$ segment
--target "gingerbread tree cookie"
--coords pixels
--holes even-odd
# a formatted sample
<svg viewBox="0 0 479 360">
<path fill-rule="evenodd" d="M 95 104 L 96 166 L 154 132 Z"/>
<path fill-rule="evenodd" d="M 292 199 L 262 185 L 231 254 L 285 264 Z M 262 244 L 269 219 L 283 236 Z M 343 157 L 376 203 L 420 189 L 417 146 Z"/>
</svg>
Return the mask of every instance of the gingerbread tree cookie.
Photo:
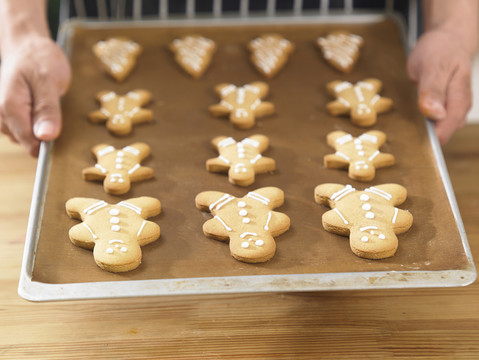
<svg viewBox="0 0 479 360">
<path fill-rule="evenodd" d="M 290 223 L 289 217 L 282 213 L 271 211 L 284 203 L 284 192 L 277 187 L 265 187 L 254 191 L 241 198 L 237 198 L 229 194 L 216 191 L 208 191 L 198 194 L 196 198 L 196 205 L 199 209 L 211 212 L 214 217 L 203 224 L 203 231 L 206 236 L 222 241 L 229 241 L 231 255 L 238 260 L 250 263 L 266 262 L 274 256 L 276 248 L 274 237 L 283 233 L 289 229 Z"/>
<path fill-rule="evenodd" d="M 263 82 L 254 82 L 240 87 L 230 84 L 220 84 L 215 87 L 215 91 L 221 98 L 221 102 L 209 107 L 210 113 L 214 116 L 221 117 L 229 115 L 230 120 L 234 126 L 240 129 L 248 129 L 254 126 L 256 117 L 260 117 L 270 115 L 274 113 L 274 107 L 273 103 L 261 101 L 268 94 L 269 86 Z"/>
<path fill-rule="evenodd" d="M 287 61 L 289 56 L 294 51 L 294 45 L 288 40 L 277 34 L 265 34 L 250 41 L 248 45 L 249 50 L 252 52 L 251 57 L 251 61 L 259 72 L 268 78 L 272 78 L 283 68 Z"/>
<path fill-rule="evenodd" d="M 219 153 L 218 157 L 207 160 L 206 165 L 207 170 L 213 172 L 228 172 L 229 180 L 230 183 L 241 186 L 247 186 L 253 183 L 255 179 L 255 174 L 262 173 L 275 170 L 275 162 L 273 159 L 260 155 L 268 148 L 269 140 L 265 135 L 254 135 L 244 139 L 240 142 L 236 142 L 233 138 L 223 136 L 217 137 L 212 140 L 212 144 Z"/>
<path fill-rule="evenodd" d="M 67 215 L 75 219 L 82 220 L 82 223 L 73 226 L 69 232 L 70 239 L 75 245 L 87 249 L 93 249 L 94 260 L 100 268 L 112 272 L 126 272 L 136 268 L 141 264 L 142 255 L 140 247 L 148 244 L 158 239 L 160 235 L 160 228 L 157 224 L 145 219 L 161 214 L 161 202 L 153 197 L 139 197 L 120 202 L 115 205 L 109 204 L 104 201 L 92 198 L 73 198 L 67 201 L 66 206 Z"/>
<path fill-rule="evenodd" d="M 315 192 L 315 202 L 328 206 L 332 209 L 323 214 L 322 221 L 324 228 L 330 232 L 345 236 L 349 236 L 351 249 L 357 256 L 370 259 L 380 259 L 393 256 L 397 250 L 398 242 L 396 235 L 406 232 L 412 225 L 413 219 L 412 215 L 407 211 L 394 207 L 401 204 L 407 199 L 407 190 L 403 186 L 395 184 L 387 184 L 370 187 L 362 191 L 358 191 L 350 185 L 332 184 L 323 184 L 316 187 Z"/>
<path fill-rule="evenodd" d="M 93 52 L 101 62 L 106 71 L 119 82 L 123 81 L 131 72 L 135 65 L 137 57 L 142 51 L 141 46 L 128 38 L 120 37 L 114 37 L 106 40 L 97 42 L 93 47 Z"/>
<path fill-rule="evenodd" d="M 326 86 L 331 95 L 336 97 L 336 100 L 327 104 L 327 111 L 332 115 L 350 115 L 352 122 L 357 125 L 363 127 L 371 126 L 375 124 L 377 119 L 377 114 L 388 111 L 392 106 L 392 100 L 378 95 L 378 93 L 381 89 L 382 85 L 381 81 L 377 79 L 366 79 L 359 82 L 354 85 L 345 81 L 335 81 L 331 82 Z"/>
<path fill-rule="evenodd" d="M 346 132 L 340 131 L 334 131 L 327 135 L 327 143 L 336 150 L 336 153 L 330 154 L 324 156 L 324 165 L 328 168 L 348 168 L 349 178 L 360 181 L 369 181 L 373 179 L 375 175 L 375 169 L 393 165 L 395 160 L 393 155 L 379 152 L 379 148 L 386 142 L 386 134 L 380 131 L 369 131 L 356 138 Z"/>
<path fill-rule="evenodd" d="M 169 48 L 175 55 L 175 60 L 188 74 L 197 79 L 201 77 L 211 63 L 212 56 L 216 49 L 215 43 L 210 39 L 197 35 L 189 35 L 180 39 L 176 39 L 170 44 Z"/>
<path fill-rule="evenodd" d="M 336 31 L 330 33 L 324 37 L 319 37 L 317 40 L 317 45 L 321 50 L 324 57 L 333 67 L 344 73 L 350 73 L 359 58 L 361 48 L 364 42 L 362 37 L 345 31 Z"/>
<path fill-rule="evenodd" d="M 128 92 L 125 96 L 118 95 L 112 91 L 105 91 L 98 93 L 96 97 L 101 105 L 101 109 L 92 112 L 88 115 L 88 119 L 94 123 L 105 123 L 108 130 L 114 134 L 121 136 L 129 134 L 132 130 L 133 125 L 146 122 L 151 122 L 153 118 L 153 114 L 151 110 L 140 108 L 150 102 L 151 94 L 145 90 L 135 90 Z"/>
<path fill-rule="evenodd" d="M 92 181 L 103 181 L 105 192 L 116 195 L 126 194 L 130 189 L 132 181 L 133 182 L 149 179 L 153 177 L 153 169 L 148 167 L 140 166 L 141 161 L 150 155 L 150 147 L 144 143 L 138 142 L 125 147 L 119 150 L 108 144 L 100 144 L 93 147 L 92 151 L 98 160 L 95 166 L 84 169 L 82 173 L 85 180 Z"/>
</svg>

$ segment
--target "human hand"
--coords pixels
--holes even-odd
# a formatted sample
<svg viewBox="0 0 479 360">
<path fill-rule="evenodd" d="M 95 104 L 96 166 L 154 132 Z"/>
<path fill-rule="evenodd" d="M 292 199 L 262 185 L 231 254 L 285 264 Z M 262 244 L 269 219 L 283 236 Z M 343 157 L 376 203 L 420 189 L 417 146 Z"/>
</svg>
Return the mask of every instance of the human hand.
<svg viewBox="0 0 479 360">
<path fill-rule="evenodd" d="M 2 43 L 2 61 L 0 71 L 0 130 L 14 141 L 23 145 L 32 156 L 38 155 L 40 141 L 49 141 L 55 139 L 61 132 L 61 112 L 59 99 L 67 90 L 69 86 L 71 75 L 70 67 L 65 55 L 58 45 L 48 37 L 32 35 Z"/>
<path fill-rule="evenodd" d="M 436 133 L 441 144 L 445 144 L 457 129 L 463 127 L 466 123 L 466 117 L 472 104 L 471 77 L 471 62 L 473 55 L 464 45 L 462 39 L 458 35 L 443 29 L 437 29 L 425 33 L 419 40 L 409 56 L 407 65 L 410 78 L 417 83 L 418 91 L 418 106 L 423 115 L 435 122 Z"/>
</svg>

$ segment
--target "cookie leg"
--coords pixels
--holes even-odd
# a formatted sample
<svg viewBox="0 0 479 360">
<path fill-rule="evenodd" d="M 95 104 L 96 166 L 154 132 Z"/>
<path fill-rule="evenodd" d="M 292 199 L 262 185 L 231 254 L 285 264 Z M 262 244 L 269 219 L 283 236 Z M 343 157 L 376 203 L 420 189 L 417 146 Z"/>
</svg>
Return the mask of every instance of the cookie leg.
<svg viewBox="0 0 479 360">
<path fill-rule="evenodd" d="M 93 253 L 95 261 L 99 267 L 107 271 L 114 272 L 126 272 L 134 269 L 140 265 L 142 257 L 141 250 L 138 242 L 125 239 L 110 239 L 97 242 L 94 248 Z"/>
</svg>

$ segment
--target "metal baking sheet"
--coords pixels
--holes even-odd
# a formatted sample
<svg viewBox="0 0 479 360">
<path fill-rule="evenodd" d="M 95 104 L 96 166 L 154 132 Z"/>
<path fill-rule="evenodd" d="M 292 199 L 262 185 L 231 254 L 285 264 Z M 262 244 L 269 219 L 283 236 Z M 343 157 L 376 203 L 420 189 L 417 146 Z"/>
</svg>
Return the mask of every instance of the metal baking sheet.
<svg viewBox="0 0 479 360">
<path fill-rule="evenodd" d="M 417 111 L 415 89 L 407 77 L 405 66 L 406 56 L 401 28 L 396 20 L 377 15 L 308 18 L 260 19 L 104 23 L 75 21 L 64 25 L 61 37 L 70 56 L 73 72 L 72 88 L 62 101 L 64 127 L 61 137 L 53 144 L 42 144 L 32 204 L 19 289 L 20 296 L 35 301 L 182 294 L 396 288 L 462 286 L 475 281 L 476 272 L 445 165 L 433 129 Z M 399 236 L 399 249 L 394 257 L 378 261 L 359 258 L 350 251 L 348 238 L 328 233 L 321 227 L 321 216 L 327 209 L 314 202 L 313 191 L 316 185 L 328 182 L 350 184 L 359 189 L 382 183 L 400 183 L 408 188 L 408 200 L 400 206 L 414 214 L 414 224 L 408 232 Z M 79 222 L 67 217 L 64 203 L 71 197 L 94 197 L 112 203 L 143 195 L 160 198 L 164 212 L 154 220 L 161 226 L 161 239 L 142 248 L 144 261 L 135 271 L 118 274 L 106 272 L 96 266 L 91 251 L 76 247 L 68 240 L 68 229 Z M 384 83 L 382 94 L 394 100 L 394 110 L 380 116 L 374 128 L 385 132 L 389 138 L 382 150 L 396 154 L 396 166 L 378 170 L 372 183 L 361 183 L 350 180 L 346 171 L 324 169 L 321 158 L 333 150 L 325 143 L 326 134 L 334 130 L 343 130 L 357 136 L 366 130 L 353 126 L 347 118 L 330 116 L 324 110 L 329 98 L 324 85 L 331 80 L 357 81 L 368 77 L 377 77 Z M 291 217 L 292 229 L 277 238 L 277 254 L 264 264 L 245 264 L 232 259 L 227 244 L 205 237 L 201 226 L 211 216 L 195 209 L 194 198 L 200 191 L 217 190 L 240 196 L 262 186 L 278 186 L 285 191 L 285 204 L 277 209 Z M 152 147 L 152 156 L 143 163 L 155 169 L 155 179 L 134 184 L 131 191 L 122 197 L 105 194 L 100 183 L 82 181 L 81 170 L 95 163 L 89 149 L 100 142 L 122 147 L 136 141 L 144 141 Z M 263 155 L 276 159 L 277 169 L 273 174 L 258 175 L 254 184 L 244 188 L 229 184 L 226 176 L 205 171 L 205 160 L 217 156 L 209 142 L 218 135 L 232 136 L 238 140 L 256 133 L 270 137 L 270 147 Z M 207 106 L 219 102 L 212 89 L 217 83 L 228 82 L 240 85 L 257 80 L 267 81 L 271 88 L 266 100 L 276 104 L 276 115 L 258 120 L 254 128 L 246 131 L 233 128 L 228 120 L 210 117 Z M 85 114 L 98 108 L 93 96 L 99 91 L 108 90 L 124 93 L 141 87 L 152 92 L 154 101 L 148 106 L 156 115 L 153 123 L 136 126 L 128 137 L 114 137 L 102 126 L 89 123 Z M 133 73 L 120 85 L 102 72 L 91 50 L 92 44 L 110 36 L 127 36 L 141 44 L 144 50 Z M 250 63 L 246 42 L 265 32 L 278 32 L 296 44 L 296 48 L 285 68 L 273 79 L 265 80 Z M 364 37 L 365 44 L 360 60 L 351 74 L 344 76 L 325 63 L 314 43 L 316 38 L 333 29 L 349 30 Z M 212 64 L 201 79 L 195 80 L 180 69 L 166 47 L 175 37 L 196 32 L 212 39 L 219 45 Z"/>
</svg>

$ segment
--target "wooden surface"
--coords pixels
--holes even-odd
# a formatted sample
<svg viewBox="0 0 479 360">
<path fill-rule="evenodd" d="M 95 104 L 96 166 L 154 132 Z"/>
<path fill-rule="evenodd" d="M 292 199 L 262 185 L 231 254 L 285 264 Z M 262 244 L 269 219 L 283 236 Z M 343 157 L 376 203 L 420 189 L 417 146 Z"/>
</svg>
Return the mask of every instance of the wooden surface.
<svg viewBox="0 0 479 360">
<path fill-rule="evenodd" d="M 465 288 L 301 293 L 247 294 L 239 295 L 167 297 L 46 303 L 30 303 L 16 295 L 36 162 L 4 137 L 0 137 L 0 289 L 0 359 L 272 359 L 479 359 L 479 286 L 477 282 Z M 470 125 L 458 133 L 444 149 L 451 177 L 474 257 L 478 267 L 479 251 L 479 160 L 479 125 Z"/>
</svg>

